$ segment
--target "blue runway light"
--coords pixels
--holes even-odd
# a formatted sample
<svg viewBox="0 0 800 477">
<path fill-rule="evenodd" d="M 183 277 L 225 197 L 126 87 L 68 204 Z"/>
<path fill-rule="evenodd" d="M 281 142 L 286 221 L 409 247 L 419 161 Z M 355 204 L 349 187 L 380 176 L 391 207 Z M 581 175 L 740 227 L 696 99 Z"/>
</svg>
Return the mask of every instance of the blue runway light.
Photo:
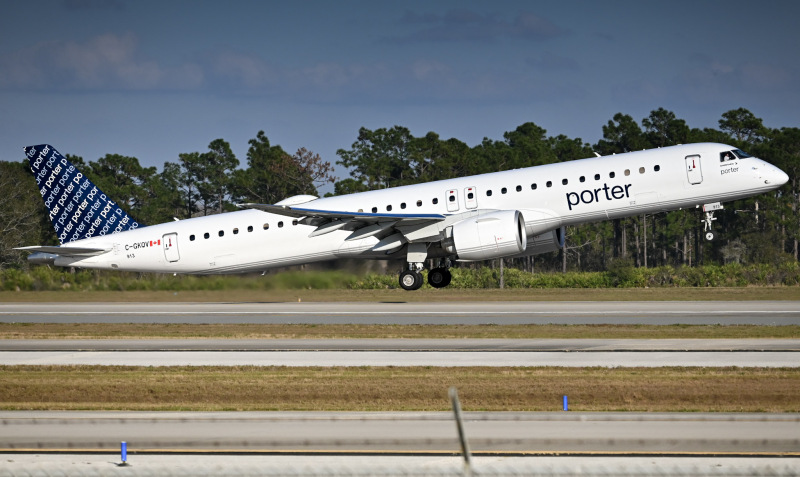
<svg viewBox="0 0 800 477">
<path fill-rule="evenodd" d="M 563 411 L 568 411 L 568 399 L 567 395 L 564 395 L 563 398 Z"/>
</svg>

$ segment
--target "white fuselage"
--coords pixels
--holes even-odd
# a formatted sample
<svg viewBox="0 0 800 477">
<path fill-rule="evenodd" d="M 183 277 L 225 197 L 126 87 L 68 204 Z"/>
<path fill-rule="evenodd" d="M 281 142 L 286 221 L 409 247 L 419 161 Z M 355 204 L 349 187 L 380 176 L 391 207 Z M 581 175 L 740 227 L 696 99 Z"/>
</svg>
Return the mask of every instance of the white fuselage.
<svg viewBox="0 0 800 477">
<path fill-rule="evenodd" d="M 773 190 L 786 182 L 786 174 L 756 157 L 721 162 L 720 153 L 734 149 L 723 144 L 694 144 L 573 161 L 320 199 L 302 204 L 304 208 L 320 210 L 402 214 L 439 214 L 449 216 L 449 222 L 488 211 L 517 210 L 522 212 L 529 237 L 563 226 L 735 200 Z M 112 249 L 108 253 L 86 258 L 58 257 L 56 265 L 125 270 L 204 274 L 255 271 L 345 257 L 386 258 L 386 253 L 370 250 L 379 242 L 377 237 L 346 241 L 351 231 L 340 230 L 309 238 L 315 226 L 302 224 L 289 217 L 251 209 L 154 225 L 120 233 L 72 242 L 64 246 Z"/>
</svg>

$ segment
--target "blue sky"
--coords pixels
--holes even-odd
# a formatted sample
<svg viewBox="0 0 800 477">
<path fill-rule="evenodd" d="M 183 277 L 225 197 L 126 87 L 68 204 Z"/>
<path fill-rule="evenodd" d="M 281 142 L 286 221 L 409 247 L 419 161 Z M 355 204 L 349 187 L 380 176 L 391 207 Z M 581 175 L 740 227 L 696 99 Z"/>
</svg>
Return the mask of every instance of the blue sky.
<svg viewBox="0 0 800 477">
<path fill-rule="evenodd" d="M 475 145 L 485 137 L 496 139 L 528 120 L 546 128 L 549 135 L 563 134 L 593 143 L 602 137 L 602 126 L 618 111 L 640 120 L 659 106 L 671 110 L 693 127 L 716 127 L 722 112 L 745 106 L 771 127 L 800 126 L 800 3 L 788 1 L 503 1 L 240 1 L 14 0 L 4 3 L 0 17 L 0 160 L 22 160 L 22 147 L 47 142 L 63 152 L 94 160 L 110 152 L 134 156 L 144 165 L 161 166 L 183 152 L 204 151 L 214 138 L 226 139 L 244 165 L 249 141 L 260 130 L 291 154 L 302 146 L 335 163 L 337 148 L 350 148 L 361 126 L 373 129 L 401 124 L 419 136 L 431 131 Z"/>
</svg>

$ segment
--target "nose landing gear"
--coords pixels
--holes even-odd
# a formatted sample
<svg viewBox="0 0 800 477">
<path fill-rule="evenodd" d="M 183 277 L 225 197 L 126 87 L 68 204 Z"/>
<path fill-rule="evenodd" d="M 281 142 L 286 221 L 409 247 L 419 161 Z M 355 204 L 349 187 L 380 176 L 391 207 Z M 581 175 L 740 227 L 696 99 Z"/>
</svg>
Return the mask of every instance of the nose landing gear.
<svg viewBox="0 0 800 477">
<path fill-rule="evenodd" d="M 703 205 L 703 210 L 705 213 L 705 218 L 700 221 L 704 224 L 705 237 L 707 241 L 713 241 L 716 235 L 712 230 L 712 223 L 717 220 L 714 216 L 714 211 L 719 210 L 723 208 L 721 204 L 718 201 L 717 203 L 707 204 Z"/>
</svg>

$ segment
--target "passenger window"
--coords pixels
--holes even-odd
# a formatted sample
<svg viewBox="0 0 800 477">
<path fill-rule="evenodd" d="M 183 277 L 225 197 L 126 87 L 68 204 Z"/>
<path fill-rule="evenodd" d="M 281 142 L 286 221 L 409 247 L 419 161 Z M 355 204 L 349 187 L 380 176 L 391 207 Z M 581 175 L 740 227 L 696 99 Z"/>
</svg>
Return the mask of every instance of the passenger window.
<svg viewBox="0 0 800 477">
<path fill-rule="evenodd" d="M 296 219 L 295 219 L 292 221 L 292 225 L 295 226 L 298 224 L 298 220 Z"/>
<path fill-rule="evenodd" d="M 600 174 L 595 174 L 594 179 L 596 180 L 600 180 Z"/>
<path fill-rule="evenodd" d="M 392 205 L 387 205 L 386 208 L 386 210 L 390 212 L 391 210 L 392 212 Z"/>
<path fill-rule="evenodd" d="M 568 183 L 568 179 L 564 178 L 566 179 L 562 179 L 562 185 L 567 185 Z"/>
<path fill-rule="evenodd" d="M 516 191 L 519 192 L 522 190 L 522 186 L 521 185 L 517 185 L 516 187 Z"/>
<path fill-rule="evenodd" d="M 266 230 L 270 229 L 269 228 L 269 224 L 268 223 L 264 223 L 263 225 L 263 229 Z"/>
<path fill-rule="evenodd" d="M 438 198 L 434 198 L 433 197 L 432 202 L 434 205 L 437 204 L 438 204 Z"/>
<path fill-rule="evenodd" d="M 532 183 L 531 185 L 531 189 L 534 190 L 538 189 L 537 188 L 537 184 L 536 183 Z"/>
<path fill-rule="evenodd" d="M 639 173 L 642 174 L 646 173 L 645 172 L 645 168 L 644 167 L 640 167 L 639 169 Z"/>
<path fill-rule="evenodd" d="M 630 174 L 630 170 L 628 169 L 627 169 L 624 171 L 624 175 L 627 176 L 631 175 Z"/>
<path fill-rule="evenodd" d="M 194 241 L 195 239 L 195 235 L 193 234 L 191 235 L 190 236 L 190 241 Z"/>
<path fill-rule="evenodd" d="M 209 239 L 210 235 L 207 231 L 205 234 L 204 232 L 204 239 Z"/>
<path fill-rule="evenodd" d="M 373 207 L 372 209 L 372 213 L 377 213 L 377 207 Z"/>
<path fill-rule="evenodd" d="M 660 172 L 660 165 L 655 165 L 654 167 L 654 171 L 658 172 L 659 170 Z"/>
<path fill-rule="evenodd" d="M 422 201 L 420 200 L 419 199 L 416 203 L 417 206 L 420 207 L 422 206 Z"/>
<path fill-rule="evenodd" d="M 455 195 L 450 195 L 449 198 L 449 202 L 455 202 Z"/>
<path fill-rule="evenodd" d="M 470 200 L 474 198 L 474 194 L 473 192 L 469 192 L 467 196 Z"/>
<path fill-rule="evenodd" d="M 487 190 L 486 195 L 488 196 L 492 196 L 492 190 Z"/>
<path fill-rule="evenodd" d="M 279 221 L 277 224 L 279 228 L 282 228 L 283 226 L 283 221 Z"/>
<path fill-rule="evenodd" d="M 503 187 L 501 190 L 502 195 L 503 194 L 506 194 L 507 192 L 507 188 Z"/>
<path fill-rule="evenodd" d="M 546 187 L 550 188 L 551 186 L 552 188 L 552 181 L 547 181 L 546 183 Z"/>
<path fill-rule="evenodd" d="M 609 177 L 612 178 L 616 177 L 615 176 L 615 171 L 614 173 L 613 171 L 609 173 Z"/>
<path fill-rule="evenodd" d="M 253 230 L 253 226 L 248 226 L 247 229 L 248 232 L 252 232 Z"/>
<path fill-rule="evenodd" d="M 585 182 L 585 176 L 580 176 L 579 180 L 581 183 Z"/>
<path fill-rule="evenodd" d="M 239 233 L 239 229 L 238 228 L 234 228 L 233 230 L 233 234 L 237 234 Z"/>
<path fill-rule="evenodd" d="M 404 201 L 403 203 L 401 203 L 400 207 L 402 208 L 400 209 L 404 209 L 406 208 L 406 204 Z"/>
<path fill-rule="evenodd" d="M 224 235 L 224 231 L 222 230 L 221 229 L 218 233 L 219 237 L 223 237 Z"/>
</svg>

